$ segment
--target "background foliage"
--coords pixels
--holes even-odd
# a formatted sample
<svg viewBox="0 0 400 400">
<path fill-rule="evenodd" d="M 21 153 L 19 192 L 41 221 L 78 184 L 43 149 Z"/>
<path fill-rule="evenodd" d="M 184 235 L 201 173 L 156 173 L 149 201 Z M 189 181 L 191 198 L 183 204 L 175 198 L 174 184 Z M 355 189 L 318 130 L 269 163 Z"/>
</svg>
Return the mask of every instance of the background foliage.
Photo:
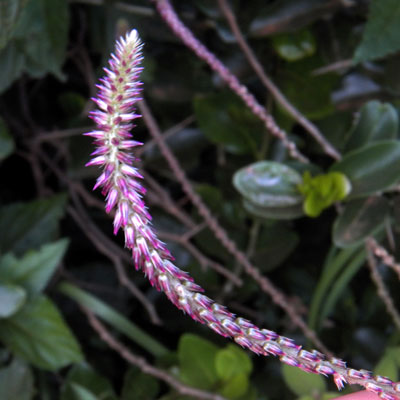
<svg viewBox="0 0 400 400">
<path fill-rule="evenodd" d="M 0 217 L 0 398 L 6 400 L 54 399 L 69 400 L 188 399 L 173 388 L 130 365 L 106 345 L 88 323 L 87 310 L 102 320 L 118 340 L 160 369 L 166 370 L 185 384 L 234 399 L 327 399 L 334 396 L 332 384 L 318 376 L 305 374 L 271 359 L 254 357 L 183 316 L 131 266 L 128 255 L 119 250 L 123 238 L 113 238 L 110 220 L 104 213 L 99 194 L 91 194 L 96 171 L 83 169 L 91 151 L 91 142 L 80 134 L 91 129 L 87 115 L 93 104 L 89 102 L 116 37 L 128 27 L 137 27 L 144 42 L 144 95 L 165 133 L 165 140 L 178 157 L 191 183 L 221 224 L 259 270 L 290 296 L 290 302 L 329 348 L 356 368 L 369 369 L 397 380 L 400 363 L 400 323 L 388 313 L 368 272 L 365 240 L 372 235 L 394 255 L 398 255 L 400 156 L 399 126 L 400 6 L 398 0 L 259 0 L 231 2 L 241 28 L 265 70 L 295 107 L 316 124 L 323 134 L 344 156 L 338 162 L 329 157 L 268 93 L 247 62 L 215 0 L 174 2 L 183 21 L 251 90 L 313 163 L 304 166 L 290 158 L 281 143 L 268 134 L 261 123 L 204 63 L 171 34 L 149 1 L 2 0 L 0 4 L 0 171 L 2 179 Z M 141 120 L 134 134 L 146 144 L 141 155 L 149 189 L 147 198 L 157 229 L 182 267 L 190 272 L 208 292 L 239 314 L 310 347 L 302 333 L 242 269 L 240 265 L 217 240 L 188 201 Z M 395 305 L 399 303 L 398 277 L 379 260 L 378 270 Z M 210 267 L 220 263 L 242 280 L 240 288 Z"/>
</svg>

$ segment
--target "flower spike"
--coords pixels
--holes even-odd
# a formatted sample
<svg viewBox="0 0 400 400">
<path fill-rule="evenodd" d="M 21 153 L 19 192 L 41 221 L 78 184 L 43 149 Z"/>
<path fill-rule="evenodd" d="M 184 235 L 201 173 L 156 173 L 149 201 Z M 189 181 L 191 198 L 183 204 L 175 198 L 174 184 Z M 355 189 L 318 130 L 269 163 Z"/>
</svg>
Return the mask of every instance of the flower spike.
<svg viewBox="0 0 400 400">
<path fill-rule="evenodd" d="M 109 67 L 104 69 L 106 76 L 99 83 L 97 98 L 93 100 L 99 109 L 91 113 L 91 117 L 97 125 L 96 129 L 86 135 L 95 138 L 96 149 L 88 166 L 101 166 L 103 170 L 95 185 L 94 189 L 101 187 L 106 200 L 105 208 L 107 213 L 115 209 L 114 226 L 114 234 L 120 229 L 124 231 L 126 247 L 131 250 L 135 268 L 142 271 L 157 290 L 163 291 L 172 303 L 195 320 L 206 325 L 220 335 L 233 339 L 237 344 L 250 350 L 257 354 L 277 356 L 283 362 L 308 372 L 332 376 L 339 391 L 347 383 L 360 385 L 384 399 L 391 400 L 400 399 L 400 383 L 394 383 L 388 378 L 380 376 L 373 377 L 370 373 L 347 368 L 344 361 L 334 358 L 328 359 L 322 354 L 314 350 L 310 351 L 304 350 L 290 339 L 268 330 L 259 328 L 246 319 L 237 317 L 226 308 L 204 295 L 201 287 L 194 282 L 190 275 L 177 267 L 172 256 L 157 236 L 151 225 L 151 217 L 142 198 L 145 190 L 141 183 L 142 177 L 137 168 L 131 165 L 134 159 L 127 151 L 143 144 L 134 140 L 129 132 L 134 127 L 133 120 L 139 117 L 135 110 L 135 105 L 140 99 L 141 84 L 139 77 L 141 70 L 142 46 L 136 30 L 132 30 L 117 41 L 115 51 L 109 62 Z"/>
</svg>

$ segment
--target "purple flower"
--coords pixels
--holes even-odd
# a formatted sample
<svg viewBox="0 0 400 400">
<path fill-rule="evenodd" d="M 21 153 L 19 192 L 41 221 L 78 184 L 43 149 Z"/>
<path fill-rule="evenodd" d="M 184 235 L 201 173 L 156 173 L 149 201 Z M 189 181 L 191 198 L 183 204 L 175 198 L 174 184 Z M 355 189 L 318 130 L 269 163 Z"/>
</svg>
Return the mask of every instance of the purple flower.
<svg viewBox="0 0 400 400">
<path fill-rule="evenodd" d="M 105 209 L 108 214 L 115 209 L 114 224 L 114 234 L 120 229 L 124 230 L 125 246 L 131 250 L 134 264 L 137 270 L 141 269 L 155 288 L 164 292 L 173 304 L 199 322 L 225 337 L 230 337 L 240 345 L 258 354 L 278 356 L 282 362 L 310 372 L 333 376 L 335 383 L 340 390 L 346 382 L 357 383 L 386 399 L 391 400 L 399 396 L 400 386 L 381 376 L 374 378 L 365 373 L 347 368 L 344 362 L 335 358 L 328 360 L 321 354 L 315 351 L 309 352 L 303 350 L 290 339 L 265 329 L 260 329 L 248 320 L 235 316 L 228 309 L 202 294 L 203 290 L 188 274 L 173 264 L 173 257 L 158 238 L 150 223 L 151 217 L 142 198 L 146 191 L 141 183 L 143 177 L 132 163 L 136 160 L 128 151 L 143 144 L 132 139 L 131 130 L 134 126 L 134 120 L 140 116 L 135 111 L 135 105 L 140 99 L 141 84 L 139 76 L 142 69 L 139 65 L 142 59 L 142 45 L 135 29 L 117 41 L 115 53 L 111 55 L 108 68 L 104 68 L 106 75 L 97 86 L 99 90 L 94 101 L 99 108 L 90 114 L 97 126 L 94 131 L 84 134 L 94 138 L 96 149 L 92 154 L 93 158 L 86 166 L 100 166 L 102 171 L 93 189 L 101 187 L 106 200 Z"/>
</svg>

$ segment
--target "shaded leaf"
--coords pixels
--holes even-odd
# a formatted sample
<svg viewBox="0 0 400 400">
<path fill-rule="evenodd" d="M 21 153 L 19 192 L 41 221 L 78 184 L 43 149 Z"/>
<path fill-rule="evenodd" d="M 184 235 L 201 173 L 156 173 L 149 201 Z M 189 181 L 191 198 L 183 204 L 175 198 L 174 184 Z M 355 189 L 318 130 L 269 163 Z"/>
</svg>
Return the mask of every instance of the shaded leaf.
<svg viewBox="0 0 400 400">
<path fill-rule="evenodd" d="M 399 374 L 398 372 L 400 365 L 400 347 L 388 347 L 385 352 L 383 356 L 378 363 L 374 369 L 374 374 L 390 377 L 393 381 L 397 382 L 399 378 Z"/>
<path fill-rule="evenodd" d="M 351 152 L 345 155 L 342 160 L 336 163 L 331 167 L 331 171 L 337 171 L 341 172 L 347 176 L 351 182 L 352 188 L 349 198 L 365 196 L 387 189 L 400 179 L 400 141 L 384 141 L 376 143 Z"/>
<path fill-rule="evenodd" d="M 10 134 L 4 121 L 1 117 L 0 119 L 0 161 L 1 161 L 8 157 L 14 150 L 15 145 L 12 137 Z"/>
<path fill-rule="evenodd" d="M 201 129 L 210 141 L 217 144 L 223 144 L 227 151 L 237 154 L 241 154 L 252 153 L 256 155 L 260 145 L 263 132 L 262 126 L 259 120 L 244 106 L 242 101 L 236 96 L 230 92 L 222 92 L 201 97 L 194 98 L 194 108 L 197 121 Z"/>
<path fill-rule="evenodd" d="M 23 8 L 26 6 L 27 0 L 2 0 L 0 3 L 0 50 L 6 45 L 8 41 L 11 37 L 14 30 L 21 15 Z"/>
<path fill-rule="evenodd" d="M 46 199 L 41 199 L 26 203 L 20 203 L 4 206 L 0 210 L 0 231 L 7 233 L 0 236 L 0 253 L 12 252 L 18 256 L 30 249 L 37 249 L 42 245 L 53 240 L 57 234 L 59 220 L 64 214 L 66 202 L 66 197 L 63 193 Z"/>
<path fill-rule="evenodd" d="M 246 211 L 250 214 L 257 217 L 265 219 L 269 219 L 284 220 L 298 218 L 304 215 L 303 206 L 300 204 L 298 204 L 291 206 L 278 207 L 260 206 L 245 199 L 243 199 L 243 205 Z"/>
<path fill-rule="evenodd" d="M 6 367 L 0 369 L 0 398 L 6 400 L 29 400 L 33 399 L 35 393 L 34 386 L 34 378 L 30 367 L 20 359 L 14 358 L 11 363 L 11 364 Z"/>
<path fill-rule="evenodd" d="M 77 400 L 84 399 L 84 397 L 79 397 L 86 392 L 88 392 L 97 399 L 108 400 L 116 399 L 114 391 L 110 382 L 105 378 L 94 371 L 91 366 L 85 363 L 81 363 L 72 367 L 69 372 L 62 388 L 60 400 Z M 77 385 L 85 391 L 79 390 L 81 389 L 76 390 Z"/>
<path fill-rule="evenodd" d="M 0 331 L 0 339 L 12 352 L 36 366 L 48 370 L 56 370 L 69 364 L 81 361 L 83 357 L 79 345 L 54 304 L 46 296 L 38 296 L 29 303 L 24 306 L 20 311 L 9 318 L 3 321 Z"/>
<path fill-rule="evenodd" d="M 9 317 L 14 314 L 24 305 L 26 298 L 26 293 L 24 289 L 19 286 L 14 285 L 10 284 L 0 283 L 0 318 L 5 318 Z"/>
<path fill-rule="evenodd" d="M 381 58 L 389 54 L 400 50 L 400 27 L 398 23 L 400 16 L 400 3 L 396 0 L 371 0 L 369 14 L 361 42 L 355 52 L 354 61 L 359 62 Z"/>
<path fill-rule="evenodd" d="M 227 381 L 219 391 L 223 396 L 229 399 L 237 399 L 244 395 L 247 391 L 249 386 L 249 379 L 247 373 L 241 373 L 234 375 L 231 379 Z"/>
<path fill-rule="evenodd" d="M 42 246 L 38 251 L 29 251 L 20 259 L 15 258 L 12 254 L 7 254 L 0 258 L 0 275 L 3 280 L 21 286 L 27 290 L 28 294 L 33 295 L 42 291 L 47 284 L 64 255 L 67 248 L 68 242 L 67 238 L 60 241 Z"/>
<path fill-rule="evenodd" d="M 386 218 L 389 216 L 389 208 L 388 201 L 383 197 L 371 197 L 364 199 L 354 200 L 345 205 L 344 211 L 339 215 L 335 221 L 332 234 L 335 245 L 342 248 L 356 245 L 361 243 L 368 236 L 372 235 L 380 229 L 385 223 Z"/>
<path fill-rule="evenodd" d="M 349 133 L 348 140 L 345 148 L 346 152 L 359 148 L 369 143 L 377 141 L 395 139 L 397 135 L 399 122 L 396 109 L 390 103 L 383 103 L 374 100 L 369 102 L 362 107 L 356 123 Z"/>
<path fill-rule="evenodd" d="M 244 198 L 257 206 L 284 207 L 296 205 L 302 202 L 302 197 L 297 189 L 297 185 L 301 183 L 302 179 L 299 173 L 293 169 L 283 164 L 270 161 L 261 161 L 245 167 L 237 171 L 233 178 L 233 183 L 235 187 Z"/>
<path fill-rule="evenodd" d="M 292 391 L 298 396 L 307 395 L 311 395 L 315 393 L 323 393 L 326 389 L 326 384 L 324 379 L 319 375 L 308 373 L 303 371 L 298 368 L 287 365 L 282 365 L 282 371 L 285 382 Z"/>
<path fill-rule="evenodd" d="M 281 58 L 291 62 L 303 59 L 310 56 L 314 54 L 316 49 L 316 44 L 315 39 L 311 32 L 307 29 L 302 30 L 291 34 L 287 33 L 274 36 L 272 39 L 273 46 L 275 50 Z"/>
<path fill-rule="evenodd" d="M 127 372 L 124 377 L 124 384 L 123 386 L 121 400 L 150 400 L 155 399 L 158 394 L 160 390 L 160 385 L 157 379 L 151 376 L 138 371 L 136 368 L 130 368 Z"/>
<path fill-rule="evenodd" d="M 178 347 L 178 354 L 180 370 L 180 378 L 185 383 L 198 388 L 206 390 L 212 388 L 218 379 L 215 366 L 215 358 L 219 348 L 209 341 L 202 338 L 196 335 L 190 334 L 185 334 L 181 336 Z"/>
<path fill-rule="evenodd" d="M 98 400 L 99 398 L 89 390 L 83 386 L 79 384 L 75 383 L 71 383 L 70 385 L 73 396 L 71 399 L 76 400 Z"/>
</svg>

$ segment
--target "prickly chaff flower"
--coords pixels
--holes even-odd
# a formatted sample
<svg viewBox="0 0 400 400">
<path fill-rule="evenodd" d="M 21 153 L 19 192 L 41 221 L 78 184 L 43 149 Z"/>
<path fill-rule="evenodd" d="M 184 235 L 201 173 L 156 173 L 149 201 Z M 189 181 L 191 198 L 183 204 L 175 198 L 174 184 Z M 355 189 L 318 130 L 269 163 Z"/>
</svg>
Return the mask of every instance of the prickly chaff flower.
<svg viewBox="0 0 400 400">
<path fill-rule="evenodd" d="M 395 383 L 385 377 L 377 376 L 373 377 L 369 371 L 349 369 L 343 361 L 335 358 L 328 359 L 317 351 L 306 351 L 291 340 L 266 329 L 261 329 L 246 319 L 234 316 L 228 309 L 202 294 L 203 290 L 188 274 L 173 264 L 173 258 L 163 243 L 157 237 L 150 223 L 151 218 L 143 200 L 145 190 L 141 183 L 142 176 L 132 164 L 135 159 L 128 151 L 143 144 L 132 139 L 131 130 L 134 126 L 133 121 L 140 116 L 134 110 L 135 103 L 139 101 L 141 84 L 139 80 L 141 55 L 141 44 L 137 33 L 134 29 L 116 43 L 116 49 L 109 62 L 109 68 L 105 68 L 106 75 L 98 86 L 99 91 L 94 101 L 99 109 L 90 114 L 97 126 L 96 130 L 85 134 L 95 138 L 96 150 L 91 154 L 95 157 L 86 165 L 102 166 L 102 172 L 96 183 L 94 189 L 101 187 L 106 200 L 105 210 L 108 214 L 115 208 L 114 227 L 114 234 L 121 228 L 125 235 L 125 246 L 131 250 L 134 264 L 137 270 L 141 269 L 155 288 L 164 292 L 173 304 L 199 322 L 206 325 L 220 335 L 231 338 L 243 347 L 247 348 L 257 354 L 278 356 L 283 363 L 301 368 L 305 371 L 325 375 L 331 375 L 340 390 L 345 383 L 358 384 L 388 400 L 400 399 L 400 383 Z"/>
</svg>

